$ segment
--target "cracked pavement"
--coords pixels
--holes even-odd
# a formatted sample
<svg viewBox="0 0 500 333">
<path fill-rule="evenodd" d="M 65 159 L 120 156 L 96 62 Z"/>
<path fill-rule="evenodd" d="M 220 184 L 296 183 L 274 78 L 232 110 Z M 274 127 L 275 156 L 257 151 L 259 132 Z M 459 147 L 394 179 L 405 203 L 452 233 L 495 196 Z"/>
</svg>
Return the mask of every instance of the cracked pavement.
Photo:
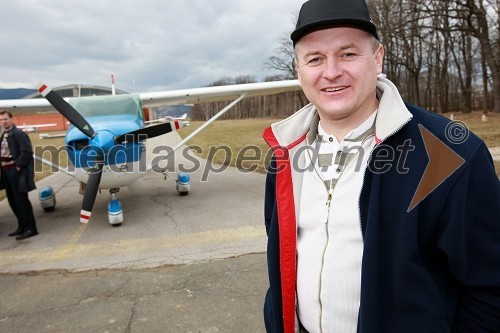
<svg viewBox="0 0 500 333">
<path fill-rule="evenodd" d="M 20 242 L 6 235 L 17 226 L 6 200 L 0 202 L 0 292 L 0 332 L 263 332 L 262 306 L 267 285 L 265 230 L 263 220 L 263 196 L 265 175 L 251 173 L 242 173 L 231 167 L 219 174 L 211 173 L 208 182 L 201 181 L 205 161 L 200 159 L 200 169 L 191 174 L 191 191 L 187 197 L 180 197 L 175 190 L 175 173 L 166 178 L 162 174 L 148 173 L 141 182 L 118 193 L 124 212 L 124 224 L 115 229 L 108 224 L 106 208 L 110 195 L 105 189 L 98 195 L 90 224 L 84 225 L 78 222 L 82 196 L 78 194 L 78 183 L 65 174 L 56 174 L 37 183 L 38 188 L 51 184 L 57 193 L 57 206 L 53 213 L 44 213 L 38 203 L 37 190 L 30 193 L 40 234 Z M 174 137 L 172 142 L 151 141 L 147 145 L 167 144 L 173 146 L 178 137 Z M 182 157 L 178 157 L 176 162 L 182 163 Z"/>
<path fill-rule="evenodd" d="M 0 274 L 1 297 L 0 304 L 0 332 L 203 332 L 265 332 L 262 317 L 262 305 L 267 281 L 265 254 L 250 254 L 237 257 L 187 265 L 161 267 L 133 270 L 106 270 L 78 272 L 50 271 L 26 274 Z"/>
</svg>

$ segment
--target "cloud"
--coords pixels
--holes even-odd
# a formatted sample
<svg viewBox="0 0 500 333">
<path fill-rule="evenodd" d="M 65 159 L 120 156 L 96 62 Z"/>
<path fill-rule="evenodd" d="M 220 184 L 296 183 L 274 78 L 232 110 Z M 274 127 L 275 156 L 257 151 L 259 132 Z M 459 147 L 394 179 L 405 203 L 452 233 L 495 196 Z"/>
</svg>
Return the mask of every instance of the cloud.
<svg viewBox="0 0 500 333">
<path fill-rule="evenodd" d="M 278 39 L 293 30 L 293 20 L 303 0 L 210 0 L 166 0 L 125 1 L 97 0 L 76 2 L 61 0 L 25 0 L 6 2 L 2 7 L 0 44 L 2 48 L 0 55 L 0 88 L 32 87 L 40 80 L 52 86 L 74 83 L 110 85 L 110 73 L 115 73 L 117 88 L 132 92 L 204 86 L 225 76 L 253 75 L 259 80 L 272 73 L 263 68 L 263 64 L 278 45 Z"/>
</svg>

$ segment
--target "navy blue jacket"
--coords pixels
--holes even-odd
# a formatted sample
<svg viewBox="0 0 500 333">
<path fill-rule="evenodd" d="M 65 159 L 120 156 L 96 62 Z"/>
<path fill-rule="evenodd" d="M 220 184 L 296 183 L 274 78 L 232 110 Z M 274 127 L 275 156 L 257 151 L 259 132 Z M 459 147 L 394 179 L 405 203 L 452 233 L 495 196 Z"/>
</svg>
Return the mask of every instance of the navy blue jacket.
<svg viewBox="0 0 500 333">
<path fill-rule="evenodd" d="M 360 200 L 360 213 L 364 243 L 361 279 L 361 295 L 358 322 L 358 333 L 500 332 L 500 183 L 495 173 L 493 161 L 483 141 L 472 133 L 463 131 L 447 119 L 412 105 L 406 104 L 414 118 L 374 148 L 365 174 Z M 268 241 L 267 255 L 270 287 L 266 296 L 264 311 L 267 332 L 293 332 L 296 269 L 293 250 L 296 245 L 291 222 L 285 225 L 278 218 L 284 219 L 293 207 L 293 197 L 290 171 L 272 172 L 279 166 L 276 160 L 286 159 L 287 154 L 285 149 L 272 161 L 266 183 L 265 218 Z M 424 141 L 424 133 L 443 143 L 463 159 L 463 163 L 414 207 L 410 207 L 421 182 L 429 163 L 429 141 Z M 446 155 L 433 156 L 433 170 L 442 169 L 451 163 Z M 272 141 L 272 129 L 267 129 L 264 134 L 268 142 Z"/>
<path fill-rule="evenodd" d="M 34 162 L 32 145 L 28 135 L 14 125 L 13 125 L 9 132 L 9 136 L 7 138 L 9 149 L 16 166 L 20 168 L 19 175 L 19 190 L 22 194 L 36 189 L 36 185 L 34 179 Z M 4 188 L 3 182 L 0 176 L 0 189 Z M 0 143 L 3 139 L 3 134 L 0 138 Z"/>
</svg>

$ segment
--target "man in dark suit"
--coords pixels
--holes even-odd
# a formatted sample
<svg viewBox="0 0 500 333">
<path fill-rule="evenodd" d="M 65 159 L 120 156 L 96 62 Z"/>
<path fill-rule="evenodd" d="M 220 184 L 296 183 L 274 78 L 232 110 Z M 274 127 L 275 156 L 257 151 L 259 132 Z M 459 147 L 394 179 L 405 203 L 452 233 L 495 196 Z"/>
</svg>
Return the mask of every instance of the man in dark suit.
<svg viewBox="0 0 500 333">
<path fill-rule="evenodd" d="M 0 158 L 1 168 L 0 189 L 5 189 L 10 207 L 14 213 L 18 220 L 18 228 L 9 234 L 10 237 L 16 236 L 17 241 L 37 235 L 38 233 L 32 207 L 28 197 L 28 192 L 36 188 L 34 180 L 34 164 L 32 144 L 27 134 L 18 128 L 13 124 L 12 115 L 9 111 L 3 110 L 0 113 L 0 126 L 5 130 L 0 138 L 0 145 L 1 149 Z"/>
</svg>

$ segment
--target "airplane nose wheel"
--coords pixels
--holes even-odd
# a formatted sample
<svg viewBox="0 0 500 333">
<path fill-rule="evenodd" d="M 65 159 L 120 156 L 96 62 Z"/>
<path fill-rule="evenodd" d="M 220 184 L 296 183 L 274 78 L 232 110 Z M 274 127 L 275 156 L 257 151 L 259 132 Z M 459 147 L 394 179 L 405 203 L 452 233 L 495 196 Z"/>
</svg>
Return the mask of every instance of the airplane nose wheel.
<svg viewBox="0 0 500 333">
<path fill-rule="evenodd" d="M 108 215 L 109 223 L 114 227 L 118 227 L 122 225 L 123 219 L 123 214 L 122 207 L 120 201 L 116 198 L 116 193 L 120 189 L 110 189 L 111 199 L 108 205 Z"/>
</svg>

